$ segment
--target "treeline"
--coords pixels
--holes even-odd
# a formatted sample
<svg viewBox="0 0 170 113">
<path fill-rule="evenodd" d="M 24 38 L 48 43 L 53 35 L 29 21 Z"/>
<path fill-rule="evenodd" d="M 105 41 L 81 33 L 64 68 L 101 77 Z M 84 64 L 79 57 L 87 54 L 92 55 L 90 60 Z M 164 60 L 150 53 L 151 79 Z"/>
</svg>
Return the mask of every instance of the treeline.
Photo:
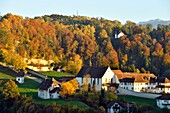
<svg viewBox="0 0 170 113">
<path fill-rule="evenodd" d="M 41 17 L 36 17 L 33 19 L 29 18 L 25 18 L 25 19 L 20 16 L 13 15 L 11 14 L 7 14 L 1 18 L 0 27 L 0 43 L 1 53 L 3 53 L 4 49 L 11 53 L 12 52 L 18 54 L 23 57 L 30 58 L 34 58 L 51 59 L 55 61 L 57 66 L 64 67 L 75 74 L 81 65 L 75 65 L 80 62 L 83 65 L 104 66 L 110 66 L 115 69 L 120 69 L 124 71 L 138 72 L 142 72 L 147 73 L 151 72 L 157 75 L 166 76 L 170 75 L 170 25 L 158 25 L 158 29 L 153 29 L 151 24 L 143 26 L 130 21 L 127 21 L 123 26 L 119 21 L 115 20 L 113 21 L 102 18 L 92 18 L 80 16 L 75 16 L 49 15 L 51 16 L 46 15 Z M 126 35 L 118 39 L 114 39 L 116 33 L 122 32 Z M 73 70 L 70 68 L 75 67 Z M 3 55 L 1 59 L 3 60 Z"/>
</svg>

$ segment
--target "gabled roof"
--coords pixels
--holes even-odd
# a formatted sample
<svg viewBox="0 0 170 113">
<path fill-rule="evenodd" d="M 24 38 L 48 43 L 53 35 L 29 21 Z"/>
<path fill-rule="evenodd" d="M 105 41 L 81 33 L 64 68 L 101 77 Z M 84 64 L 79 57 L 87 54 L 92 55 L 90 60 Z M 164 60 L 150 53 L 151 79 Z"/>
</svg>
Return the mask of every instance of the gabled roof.
<svg viewBox="0 0 170 113">
<path fill-rule="evenodd" d="M 19 70 L 17 74 L 16 73 L 16 77 L 24 77 L 25 73 L 24 74 L 24 70 Z"/>
<path fill-rule="evenodd" d="M 50 86 L 51 88 L 52 84 L 57 85 L 61 83 L 57 81 L 53 78 L 51 79 L 46 79 L 39 85 L 39 89 L 42 90 L 47 90 Z"/>
<path fill-rule="evenodd" d="M 83 66 L 79 72 L 76 77 L 84 77 L 86 75 L 90 75 L 92 79 L 93 78 L 102 78 L 108 68 L 109 67 L 102 67 L 88 66 Z"/>
<path fill-rule="evenodd" d="M 116 74 L 122 74 L 124 73 L 120 70 L 111 70 Z"/>
<path fill-rule="evenodd" d="M 163 100 L 170 100 L 170 94 L 165 94 L 163 95 L 162 95 L 156 98 L 156 99 Z"/>
<path fill-rule="evenodd" d="M 62 90 L 58 87 L 54 88 L 53 90 L 49 91 L 49 93 L 53 93 L 61 91 Z"/>
<path fill-rule="evenodd" d="M 162 83 L 169 83 L 170 81 L 168 78 L 164 77 L 159 77 L 157 80 L 157 82 Z"/>
<path fill-rule="evenodd" d="M 154 74 L 150 74 L 138 73 L 126 73 L 128 72 L 121 74 L 117 74 L 117 76 L 120 81 L 126 78 L 134 78 L 134 82 L 145 82 L 143 83 L 152 82 L 152 83 L 156 82 L 156 76 Z"/>
<path fill-rule="evenodd" d="M 112 106 L 116 103 L 118 103 L 122 108 L 126 108 L 129 107 L 130 108 L 134 106 L 134 103 L 131 103 L 127 102 L 129 103 L 117 100 L 114 100 L 110 102 L 107 106 L 107 108 L 113 107 Z"/>
<path fill-rule="evenodd" d="M 158 88 L 170 88 L 169 84 L 168 86 L 166 85 L 159 85 L 155 87 Z"/>
<path fill-rule="evenodd" d="M 135 79 L 136 78 L 124 78 L 119 80 L 121 81 L 119 82 L 123 82 L 134 83 Z"/>
</svg>

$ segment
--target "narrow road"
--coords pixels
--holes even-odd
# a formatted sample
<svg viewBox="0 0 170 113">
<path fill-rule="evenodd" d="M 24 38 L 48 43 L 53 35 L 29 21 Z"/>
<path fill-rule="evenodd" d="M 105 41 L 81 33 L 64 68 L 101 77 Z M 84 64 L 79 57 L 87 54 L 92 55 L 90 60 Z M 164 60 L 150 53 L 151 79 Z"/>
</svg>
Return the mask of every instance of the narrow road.
<svg viewBox="0 0 170 113">
<path fill-rule="evenodd" d="M 35 81 L 36 82 L 41 83 L 43 81 L 35 77 L 25 76 L 25 77 Z"/>
<path fill-rule="evenodd" d="M 26 68 L 26 71 L 30 73 L 31 74 L 35 75 L 44 79 L 48 78 L 47 77 L 46 75 L 40 73 L 28 68 Z"/>
</svg>

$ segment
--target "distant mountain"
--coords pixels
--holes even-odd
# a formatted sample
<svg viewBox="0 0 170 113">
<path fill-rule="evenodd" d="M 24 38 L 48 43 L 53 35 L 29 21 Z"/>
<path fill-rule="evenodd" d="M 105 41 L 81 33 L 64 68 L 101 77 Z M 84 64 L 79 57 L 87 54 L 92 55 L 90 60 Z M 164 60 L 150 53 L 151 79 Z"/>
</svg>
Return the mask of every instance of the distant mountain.
<svg viewBox="0 0 170 113">
<path fill-rule="evenodd" d="M 152 24 L 153 26 L 153 28 L 157 28 L 158 23 L 159 24 L 164 25 L 169 25 L 170 24 L 170 20 L 166 20 L 166 21 L 159 19 L 155 19 L 153 20 L 146 21 L 142 22 L 139 22 L 138 25 L 142 24 L 140 25 Z"/>
</svg>

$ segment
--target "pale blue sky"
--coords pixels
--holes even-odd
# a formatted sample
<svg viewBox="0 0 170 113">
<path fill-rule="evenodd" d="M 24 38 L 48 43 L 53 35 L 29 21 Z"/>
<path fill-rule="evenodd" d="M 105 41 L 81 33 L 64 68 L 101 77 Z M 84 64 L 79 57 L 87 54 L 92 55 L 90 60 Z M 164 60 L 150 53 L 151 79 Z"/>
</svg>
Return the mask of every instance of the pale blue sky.
<svg viewBox="0 0 170 113">
<path fill-rule="evenodd" d="M 85 1 L 77 0 L 0 0 L 0 11 L 1 15 L 5 15 L 6 13 L 10 13 L 18 15 L 25 17 L 30 17 L 32 18 L 36 16 L 40 16 L 48 14 L 48 15 L 55 14 L 70 15 L 68 16 L 76 15 L 78 10 L 79 15 L 83 16 L 94 17 L 103 17 L 107 19 L 114 20 L 118 20 L 124 23 L 128 20 L 135 22 L 144 21 L 146 21 L 152 19 L 157 19 L 157 18 L 165 20 L 170 20 L 170 0 L 83 0 Z"/>
</svg>

